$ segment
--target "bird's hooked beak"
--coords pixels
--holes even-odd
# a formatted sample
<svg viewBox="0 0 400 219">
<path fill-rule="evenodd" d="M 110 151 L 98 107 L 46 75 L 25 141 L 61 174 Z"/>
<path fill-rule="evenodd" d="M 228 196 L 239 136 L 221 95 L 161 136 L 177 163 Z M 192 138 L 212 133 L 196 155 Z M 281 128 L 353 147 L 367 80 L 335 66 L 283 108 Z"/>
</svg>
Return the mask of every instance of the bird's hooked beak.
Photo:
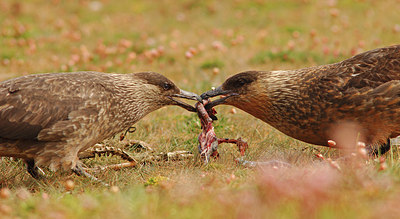
<svg viewBox="0 0 400 219">
<path fill-rule="evenodd" d="M 196 112 L 196 111 L 195 107 L 174 98 L 173 97 L 188 99 L 200 101 L 202 100 L 200 96 L 194 93 L 190 92 L 180 89 L 180 93 L 178 94 L 173 94 L 172 97 L 168 97 L 174 102 L 174 104 L 179 106 L 187 110 L 192 112 Z"/>
<path fill-rule="evenodd" d="M 240 94 L 235 93 L 231 90 L 223 90 L 221 86 L 203 93 L 200 97 L 201 97 L 202 101 L 204 99 L 208 99 L 211 97 L 220 96 L 218 95 L 223 95 L 222 97 L 218 99 L 208 103 L 205 107 L 207 108 L 205 109 L 209 109 L 215 106 L 225 103 L 228 98 L 239 95 Z"/>
</svg>

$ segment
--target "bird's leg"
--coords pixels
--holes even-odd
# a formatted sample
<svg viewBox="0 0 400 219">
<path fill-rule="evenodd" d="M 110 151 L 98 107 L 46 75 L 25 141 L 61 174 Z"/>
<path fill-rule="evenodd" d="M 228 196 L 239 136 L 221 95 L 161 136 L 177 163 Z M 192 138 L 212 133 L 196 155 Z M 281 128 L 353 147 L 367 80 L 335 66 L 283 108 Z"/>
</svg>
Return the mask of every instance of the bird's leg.
<svg viewBox="0 0 400 219">
<path fill-rule="evenodd" d="M 102 181 L 88 173 L 82 168 L 80 164 L 76 164 L 75 167 L 74 166 L 71 170 L 77 175 L 80 176 L 84 176 L 96 182 L 98 182 L 104 185 L 104 186 L 108 186 L 110 185 Z"/>
<path fill-rule="evenodd" d="M 372 156 L 378 156 L 379 154 L 382 155 L 389 151 L 391 149 L 390 138 L 388 138 L 386 143 L 382 145 L 378 148 L 374 149 L 371 153 Z"/>
<path fill-rule="evenodd" d="M 27 165 L 27 170 L 30 175 L 34 178 L 36 179 L 40 179 L 44 177 L 45 174 L 44 173 L 40 168 L 35 165 L 35 161 L 32 159 L 27 159 L 25 161 Z"/>
</svg>

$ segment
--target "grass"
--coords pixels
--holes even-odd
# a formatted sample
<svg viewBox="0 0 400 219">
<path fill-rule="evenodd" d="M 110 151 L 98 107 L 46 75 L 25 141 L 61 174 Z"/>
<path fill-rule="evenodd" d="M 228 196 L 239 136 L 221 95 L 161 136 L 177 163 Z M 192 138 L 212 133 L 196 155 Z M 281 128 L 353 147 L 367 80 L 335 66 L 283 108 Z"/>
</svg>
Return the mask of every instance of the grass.
<svg viewBox="0 0 400 219">
<path fill-rule="evenodd" d="M 220 68 L 224 67 L 224 63 L 222 61 L 218 60 L 212 60 L 210 61 L 204 61 L 206 62 L 202 63 L 201 68 L 204 69 Z"/>
<path fill-rule="evenodd" d="M 395 1 L 361 1 L 357 0 L 335 1 L 300 0 L 270 1 L 195 1 L 191 0 L 129 1 L 46 1 L 28 0 L 23 2 L 7 0 L 0 3 L 0 80 L 34 73 L 87 70 L 126 73 L 127 72 L 152 71 L 163 73 L 183 89 L 201 93 L 220 84 L 230 75 L 245 70 L 254 69 L 269 70 L 298 68 L 339 61 L 362 51 L 398 43 L 400 31 L 400 4 Z M 217 136 L 232 138 L 242 137 L 250 144 L 245 159 L 263 161 L 272 159 L 287 161 L 293 165 L 289 168 L 247 168 L 236 164 L 234 160 L 239 154 L 232 145 L 219 145 L 221 158 L 204 167 L 198 161 L 160 162 L 118 171 L 108 170 L 95 174 L 102 180 L 116 186 L 111 189 L 65 172 L 47 172 L 46 180 L 36 181 L 27 174 L 22 161 L 5 158 L 0 160 L 0 187 L 10 189 L 10 195 L 0 199 L 0 216 L 15 218 L 192 218 L 368 218 L 384 217 L 394 218 L 399 214 L 398 205 L 400 194 L 399 150 L 395 147 L 386 157 L 387 168 L 380 171 L 379 161 L 370 160 L 340 163 L 342 171 L 332 168 L 328 161 L 322 161 L 314 155 L 320 153 L 327 158 L 337 158 L 342 152 L 313 146 L 291 139 L 242 111 L 232 114 L 231 107 L 217 106 L 219 120 L 214 123 Z M 127 135 L 129 139 L 143 140 L 153 146 L 156 151 L 188 150 L 196 152 L 200 125 L 196 115 L 175 107 L 167 107 L 154 112 L 135 124 L 137 131 Z M 117 157 L 100 157 L 85 162 L 91 166 L 121 162 Z M 65 189 L 66 180 L 72 180 L 75 185 L 73 189 Z M 108 144 L 120 144 L 116 139 L 109 139 Z"/>
</svg>

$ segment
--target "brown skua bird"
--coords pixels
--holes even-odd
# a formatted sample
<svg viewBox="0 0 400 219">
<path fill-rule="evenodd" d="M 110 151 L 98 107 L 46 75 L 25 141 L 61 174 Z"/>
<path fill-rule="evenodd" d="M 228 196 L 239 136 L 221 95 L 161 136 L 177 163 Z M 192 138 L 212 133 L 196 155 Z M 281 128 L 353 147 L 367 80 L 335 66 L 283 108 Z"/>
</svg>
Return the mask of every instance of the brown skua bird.
<svg viewBox="0 0 400 219">
<path fill-rule="evenodd" d="M 54 170 L 61 169 L 70 169 L 78 175 L 85 175 L 93 178 L 82 169 L 77 154 L 105 139 L 113 136 L 129 127 L 151 112 L 167 105 L 177 105 L 191 111 L 197 110 L 193 107 L 174 98 L 200 99 L 196 94 L 181 90 L 170 80 L 158 73 L 149 72 L 126 74 L 113 74 L 93 72 L 73 72 L 69 73 L 40 74 L 25 76 L 8 80 L 0 83 L 0 156 L 21 158 L 26 161 L 28 171 L 35 179 L 40 177 L 38 166 L 46 166 Z"/>
<path fill-rule="evenodd" d="M 206 106 L 207 109 L 220 104 L 232 105 L 264 121 L 287 135 L 299 140 L 316 145 L 328 146 L 328 140 L 336 140 L 340 146 L 341 137 L 346 137 L 346 132 L 340 131 L 344 126 L 344 130 L 350 129 L 359 136 L 353 142 L 360 141 L 365 142 L 371 153 L 377 154 L 379 150 L 383 153 L 390 149 L 390 139 L 400 135 L 400 44 L 365 52 L 338 63 L 294 70 L 272 71 L 248 71 L 237 74 L 227 79 L 219 88 L 205 92 L 200 96 L 205 99 L 223 94 L 222 98 L 213 101 Z M 335 133 L 341 133 L 338 138 Z"/>
</svg>

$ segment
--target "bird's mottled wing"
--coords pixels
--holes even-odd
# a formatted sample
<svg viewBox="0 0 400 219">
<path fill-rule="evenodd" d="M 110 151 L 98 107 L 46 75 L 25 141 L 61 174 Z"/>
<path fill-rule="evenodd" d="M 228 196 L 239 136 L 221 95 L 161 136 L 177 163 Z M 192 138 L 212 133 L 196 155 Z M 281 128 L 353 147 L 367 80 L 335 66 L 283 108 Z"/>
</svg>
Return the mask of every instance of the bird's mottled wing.
<svg viewBox="0 0 400 219">
<path fill-rule="evenodd" d="M 85 104 L 74 110 L 69 113 L 66 119 L 60 120 L 41 130 L 38 134 L 37 139 L 41 141 L 63 141 L 74 136 L 77 137 L 76 135 L 86 135 L 90 132 L 92 137 L 99 133 L 101 128 L 96 122 L 98 122 L 101 111 L 98 106 L 103 103 L 95 103 L 88 100 Z"/>
<path fill-rule="evenodd" d="M 10 139 L 35 139 L 37 135 L 43 128 L 56 121 L 67 117 L 69 111 L 73 110 L 73 104 L 68 105 L 66 108 L 60 109 L 59 103 L 59 99 L 48 87 L 44 86 L 45 80 L 44 78 L 32 78 L 28 77 L 19 79 L 7 81 L 2 83 L 0 89 L 0 137 Z"/>
<path fill-rule="evenodd" d="M 300 70 L 301 74 L 300 84 L 306 85 L 299 88 L 299 93 L 304 97 L 312 97 L 312 99 L 303 97 L 302 101 L 312 101 L 308 103 L 300 101 L 299 106 L 312 106 L 312 110 L 309 113 L 315 114 L 315 117 L 323 117 L 327 113 L 327 109 L 337 109 L 341 111 L 346 111 L 350 109 L 359 112 L 365 111 L 378 102 L 372 99 L 377 97 L 377 93 L 381 94 L 383 99 L 379 100 L 381 105 L 386 99 L 389 105 L 396 95 L 392 94 L 397 92 L 397 84 L 400 79 L 400 45 L 368 51 L 338 63 L 304 69 Z M 377 88 L 392 81 L 391 86 L 385 86 L 385 92 L 376 92 L 383 88 Z M 313 100 L 321 104 L 312 104 Z M 307 115 L 305 117 L 309 118 L 311 116 Z"/>
<path fill-rule="evenodd" d="M 399 45 L 389 47 L 372 50 L 355 56 L 340 63 L 338 68 L 341 72 L 337 75 L 344 78 L 347 82 L 343 88 L 344 91 L 350 88 L 362 89 L 363 88 L 375 88 L 387 82 L 394 80 L 400 80 L 400 45 Z"/>
<path fill-rule="evenodd" d="M 29 139 L 34 140 L 38 139 L 38 134 L 43 130 L 59 122 L 64 123 L 65 128 L 69 129 L 68 123 L 72 113 L 85 106 L 81 104 L 90 96 L 85 96 L 81 89 L 89 89 L 91 85 L 76 83 L 76 80 L 81 75 L 77 74 L 72 76 L 66 74 L 61 76 L 59 75 L 33 76 L 29 76 L 6 81 L 0 84 L 0 137 L 8 139 Z M 95 113 L 90 105 L 86 113 Z M 64 130 L 64 134 L 68 134 L 68 130 Z M 75 82 L 71 82 L 72 77 L 73 79 Z"/>
<path fill-rule="evenodd" d="M 326 72 L 307 90 L 311 93 L 318 94 L 316 99 L 321 101 L 321 105 L 327 105 L 316 111 L 322 115 L 327 114 L 337 115 L 335 119 L 344 119 L 348 115 L 358 115 L 362 117 L 370 117 L 369 112 L 383 111 L 389 109 L 398 109 L 394 106 L 399 103 L 400 89 L 400 46 L 394 46 L 372 50 L 355 56 L 342 62 L 330 65 L 321 72 Z M 335 110 L 335 112 L 328 111 Z"/>
</svg>

